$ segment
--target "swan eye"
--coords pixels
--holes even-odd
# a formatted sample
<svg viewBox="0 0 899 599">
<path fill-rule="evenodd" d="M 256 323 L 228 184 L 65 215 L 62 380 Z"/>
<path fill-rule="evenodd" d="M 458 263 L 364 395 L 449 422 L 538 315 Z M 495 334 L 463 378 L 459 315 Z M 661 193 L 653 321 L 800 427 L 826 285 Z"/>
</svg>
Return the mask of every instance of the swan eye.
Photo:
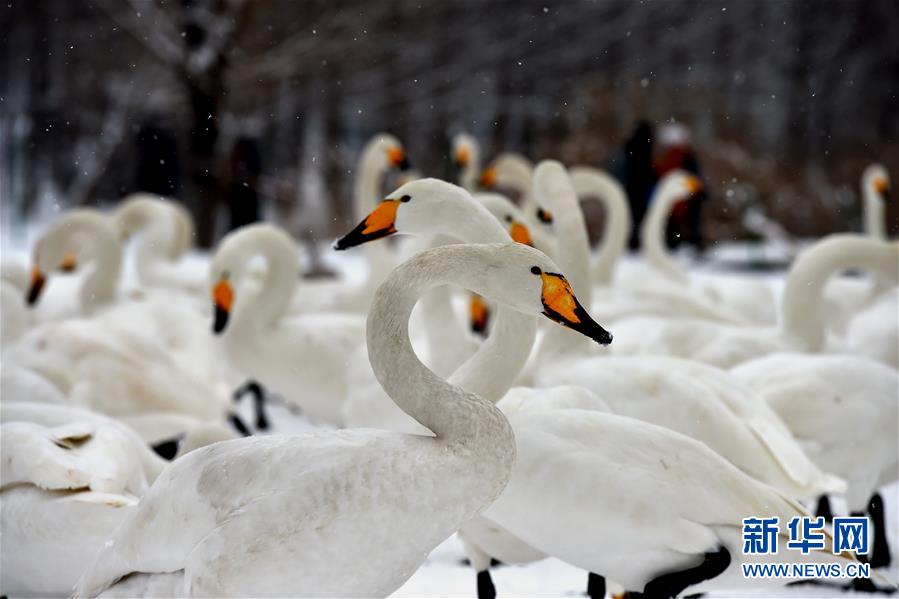
<svg viewBox="0 0 899 599">
<path fill-rule="evenodd" d="M 411 200 L 411 196 L 407 195 L 403 195 L 400 199 L 400 202 L 405 203 L 409 202 Z"/>
<path fill-rule="evenodd" d="M 539 275 L 543 272 L 542 271 L 539 266 L 533 266 L 530 270 L 532 274 Z"/>
<path fill-rule="evenodd" d="M 223 270 L 220 277 L 222 279 L 229 279 L 230 277 L 230 272 L 227 270 Z"/>
<path fill-rule="evenodd" d="M 512 223 L 513 219 L 511 215 L 506 215 L 505 218 L 506 222 Z"/>
</svg>

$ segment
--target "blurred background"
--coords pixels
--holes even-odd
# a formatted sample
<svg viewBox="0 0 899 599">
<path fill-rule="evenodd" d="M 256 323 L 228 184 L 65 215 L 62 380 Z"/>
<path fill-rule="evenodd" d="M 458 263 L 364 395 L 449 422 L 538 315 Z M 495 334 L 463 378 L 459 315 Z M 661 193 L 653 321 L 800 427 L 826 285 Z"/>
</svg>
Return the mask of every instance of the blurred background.
<svg viewBox="0 0 899 599">
<path fill-rule="evenodd" d="M 262 218 L 279 223 L 296 235 L 327 240 L 352 225 L 351 198 L 356 162 L 363 144 L 375 133 L 389 131 L 402 139 L 413 167 L 425 175 L 444 176 L 449 163 L 449 138 L 462 130 L 477 136 L 487 160 L 501 150 L 604 167 L 617 174 L 637 144 L 660 172 L 687 156 L 708 183 L 702 216 L 705 242 L 747 238 L 740 212 L 754 204 L 796 237 L 860 228 L 860 175 L 867 163 L 883 162 L 895 177 L 899 169 L 899 16 L 895 0 L 775 1 L 665 1 L 389 0 L 5 0 L 0 8 L 0 183 L 2 235 L 23 235 L 23 222 L 44 222 L 71 205 L 110 205 L 129 192 L 143 190 L 175 197 L 186 204 L 197 220 L 199 243 L 207 247 L 228 230 L 228 202 L 239 196 L 259 204 Z M 889 209 L 893 230 L 899 217 L 894 200 Z"/>
</svg>

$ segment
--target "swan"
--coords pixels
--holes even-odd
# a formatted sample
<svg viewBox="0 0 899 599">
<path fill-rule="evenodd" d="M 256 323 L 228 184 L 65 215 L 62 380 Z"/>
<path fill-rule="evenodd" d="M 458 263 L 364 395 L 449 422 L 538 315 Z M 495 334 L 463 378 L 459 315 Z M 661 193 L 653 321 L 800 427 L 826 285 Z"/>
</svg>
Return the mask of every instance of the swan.
<svg viewBox="0 0 899 599">
<path fill-rule="evenodd" d="M 246 375 L 303 409 L 309 417 L 333 424 L 341 423 L 341 405 L 348 393 L 347 378 L 348 356 L 364 343 L 364 318 L 358 315 L 343 313 L 314 313 L 284 316 L 298 280 L 299 264 L 292 239 L 282 230 L 267 224 L 256 224 L 233 231 L 221 241 L 210 264 L 209 273 L 215 314 L 213 329 L 230 361 Z M 265 258 L 266 270 L 260 287 L 251 289 L 242 286 L 249 265 L 255 257 Z"/>
<path fill-rule="evenodd" d="M 848 353 L 866 355 L 895 368 L 899 368 L 899 309 L 899 289 L 894 287 L 880 294 L 878 299 L 871 306 L 860 311 L 849 323 L 845 338 Z"/>
<path fill-rule="evenodd" d="M 515 433 L 517 455 L 508 485 L 498 499 L 483 512 L 485 517 L 510 531 L 532 547 L 593 573 L 615 580 L 630 591 L 656 597 L 674 597 L 689 589 L 694 592 L 717 588 L 758 588 L 759 580 L 745 581 L 739 561 L 788 561 L 783 540 L 776 556 L 740 556 L 742 545 L 742 520 L 749 514 L 765 517 L 778 517 L 783 521 L 809 515 L 802 507 L 772 487 L 752 479 L 702 443 L 665 428 L 615 414 L 575 409 L 546 410 L 528 411 L 508 416 Z M 789 551 L 789 561 L 844 562 L 850 557 L 831 554 L 832 540 L 827 536 L 825 549 L 805 555 Z"/>
<path fill-rule="evenodd" d="M 770 353 L 786 351 L 820 352 L 832 349 L 839 351 L 841 347 L 827 344 L 822 295 L 822 289 L 831 275 L 845 269 L 859 267 L 871 270 L 894 285 L 899 281 L 899 244 L 874 240 L 866 237 L 842 234 L 829 236 L 800 254 L 789 273 L 781 304 L 781 323 L 779 327 L 763 328 L 730 326 L 692 319 L 666 322 L 653 318 L 636 318 L 618 322 L 621 341 L 615 349 L 620 354 L 660 354 L 684 357 L 723 367 L 729 367 L 744 361 Z"/>
<path fill-rule="evenodd" d="M 203 288 L 196 283 L 196 274 L 178 261 L 192 245 L 194 234 L 192 219 L 183 206 L 176 201 L 145 193 L 136 193 L 128 196 L 122 200 L 110 216 L 120 237 L 124 241 L 137 237 L 134 262 L 138 279 L 144 288 L 160 287 L 197 295 L 202 294 Z"/>
<path fill-rule="evenodd" d="M 647 214 L 641 226 L 641 242 L 644 253 L 653 273 L 661 276 L 647 281 L 644 274 L 638 279 L 630 278 L 624 282 L 631 289 L 659 288 L 674 285 L 691 295 L 698 295 L 690 291 L 689 276 L 681 264 L 673 257 L 666 244 L 665 227 L 673 207 L 701 189 L 702 183 L 694 176 L 684 171 L 676 170 L 665 175 L 656 188 Z M 722 317 L 715 320 L 735 322 L 746 321 L 764 324 L 774 324 L 776 315 L 768 307 L 775 305 L 773 293 L 764 282 L 737 277 L 729 277 L 724 284 L 717 286 L 710 282 L 701 287 L 699 300 L 722 313 Z"/>
<path fill-rule="evenodd" d="M 366 278 L 360 283 L 352 283 L 345 281 L 307 281 L 297 288 L 290 304 L 289 312 L 293 314 L 312 312 L 345 312 L 365 314 L 375 288 L 386 276 L 396 262 L 391 248 L 384 246 L 371 246 L 364 249 Z M 392 169 L 409 170 L 409 165 L 404 147 L 397 138 L 389 134 L 381 133 L 373 137 L 364 147 L 358 164 L 353 193 L 354 217 L 359 221 L 372 211 L 383 196 L 382 185 L 384 176 Z"/>
<path fill-rule="evenodd" d="M 336 242 L 335 247 L 344 249 L 379 239 L 394 233 L 444 237 L 467 243 L 509 242 L 510 235 L 485 207 L 462 188 L 437 179 L 421 179 L 400 187 L 357 227 Z M 498 399 L 507 389 L 523 365 L 532 344 L 535 331 L 533 320 L 521 317 L 513 311 L 501 309 L 497 315 L 493 333 L 487 341 L 464 356 L 464 363 L 449 380 L 466 388 L 467 381 L 480 369 L 491 371 L 497 384 L 485 389 L 480 389 L 479 394 L 489 399 Z M 364 381 L 356 381 L 344 408 L 344 423 L 349 426 L 372 426 L 405 432 L 427 432 L 405 414 L 379 389 Z M 445 327 L 434 328 L 428 320 L 426 332 L 430 349 L 447 351 L 437 345 L 446 338 Z M 426 310 L 432 319 L 447 320 L 447 311 L 452 309 L 445 295 L 442 299 L 443 313 L 436 310 L 442 306 L 438 301 Z M 421 301 L 434 300 L 436 292 L 445 292 L 446 287 L 430 292 Z M 458 332 L 464 332 L 462 325 L 449 319 Z M 513 336 L 521 342 L 506 342 L 506 336 Z"/>
<path fill-rule="evenodd" d="M 598 199 L 603 206 L 605 215 L 603 232 L 592 271 L 592 284 L 606 288 L 612 284 L 618 260 L 626 247 L 632 219 L 626 193 L 620 182 L 602 170 L 588 166 L 580 165 L 571 167 L 568 172 L 571 182 L 579 199 L 591 198 Z"/>
<path fill-rule="evenodd" d="M 16 419 L 32 413 L 47 419 L 65 408 L 22 402 L 3 406 L 3 423 L 0 427 L 0 442 L 4 463 L 0 485 L 0 525 L 3 531 L 3 542 L 0 548 L 0 592 L 12 594 L 62 595 L 69 592 L 94 555 L 129 511 L 161 467 L 146 469 L 154 456 L 139 455 L 150 450 L 128 430 L 108 419 L 77 420 L 50 427 Z"/>
<path fill-rule="evenodd" d="M 528 223 L 535 228 L 549 220 L 550 215 L 544 214 L 542 219 L 538 217 L 536 208 L 530 198 L 532 185 L 532 176 L 533 166 L 532 162 L 522 155 L 514 152 L 504 152 L 499 155 L 482 171 L 478 181 L 479 185 L 486 190 L 508 190 L 514 192 L 517 202 L 521 207 L 528 219 Z"/>
<path fill-rule="evenodd" d="M 864 233 L 874 238 L 883 240 L 887 239 L 886 214 L 886 204 L 889 198 L 891 185 L 888 170 L 881 164 L 872 164 L 865 169 L 862 175 L 861 183 L 863 199 L 864 227 Z"/>
<path fill-rule="evenodd" d="M 784 426 L 764 402 L 748 394 L 723 373 L 710 367 L 663 359 L 647 365 L 645 360 L 599 358 L 590 362 L 570 358 L 559 371 L 565 372 L 570 364 L 572 372 L 536 390 L 517 387 L 509 390 L 535 338 L 520 325 L 504 326 L 498 324 L 488 341 L 494 344 L 472 357 L 465 368 L 448 379 L 495 402 L 504 413 L 540 402 L 555 401 L 555 406 L 595 409 L 595 403 L 583 402 L 584 389 L 559 387 L 568 384 L 585 384 L 598 391 L 609 387 L 622 413 L 676 429 L 707 443 L 745 471 L 796 496 L 811 498 L 822 492 L 838 492 L 846 488 L 842 482 L 826 476 L 810 463 Z M 386 213 L 367 220 L 337 243 L 343 247 L 383 237 L 384 232 L 426 234 L 465 233 L 485 239 L 504 236 L 503 230 L 488 218 L 462 189 L 440 181 L 422 180 L 399 189 L 390 196 L 411 199 L 381 206 Z M 477 519 L 464 526 L 460 534 L 478 578 L 480 595 L 491 596 L 492 583 L 489 573 L 490 556 L 512 564 L 543 558 L 545 554 L 494 524 Z M 378 404 L 368 395 L 367 402 L 349 400 L 346 406 L 358 409 L 348 419 L 352 425 L 374 425 L 395 430 L 411 430 L 405 415 L 396 410 L 374 409 Z M 564 211 L 560 210 L 556 223 L 565 224 Z M 540 165 L 534 177 L 542 177 L 546 167 Z M 635 389 L 630 381 L 638 381 Z M 595 372 L 599 378 L 589 378 Z"/>
<path fill-rule="evenodd" d="M 458 175 L 457 183 L 470 192 L 474 192 L 477 187 L 481 161 L 480 146 L 475 137 L 463 131 L 453 136 L 451 143 L 451 149 L 453 165 Z"/>
<path fill-rule="evenodd" d="M 393 400 L 436 436 L 428 437 L 362 429 L 294 436 L 273 436 L 222 442 L 187 454 L 167 467 L 133 513 L 120 527 L 76 586 L 76 596 L 93 596 L 131 572 L 180 576 L 179 594 L 349 596 L 386 596 L 402 585 L 435 546 L 486 507 L 502 491 L 515 458 L 513 434 L 504 416 L 492 404 L 437 377 L 417 360 L 408 339 L 408 320 L 415 302 L 430 286 L 458 284 L 529 315 L 543 315 L 594 334 L 601 329 L 584 315 L 564 284 L 553 263 L 538 251 L 520 244 L 448 245 L 423 252 L 397 267 L 376 292 L 368 318 L 367 337 L 372 370 Z"/>
<path fill-rule="evenodd" d="M 887 566 L 890 560 L 883 500 L 876 490 L 896 481 L 899 470 L 899 451 L 895 445 L 899 429 L 899 374 L 894 368 L 865 358 L 843 355 L 809 355 L 794 353 L 776 353 L 743 363 L 732 369 L 733 375 L 750 387 L 774 409 L 803 444 L 810 458 L 821 468 L 848 480 L 847 504 L 850 512 L 859 514 L 870 513 L 874 530 L 872 567 Z"/>
</svg>

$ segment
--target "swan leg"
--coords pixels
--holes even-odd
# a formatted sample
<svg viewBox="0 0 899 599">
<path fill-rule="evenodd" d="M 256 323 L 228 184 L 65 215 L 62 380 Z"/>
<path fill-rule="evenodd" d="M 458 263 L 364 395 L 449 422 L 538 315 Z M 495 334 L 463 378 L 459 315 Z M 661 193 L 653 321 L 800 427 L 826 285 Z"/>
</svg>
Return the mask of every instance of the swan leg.
<svg viewBox="0 0 899 599">
<path fill-rule="evenodd" d="M 870 557 L 870 562 L 871 568 L 878 568 L 890 566 L 891 560 L 891 555 L 887 537 L 887 530 L 885 518 L 885 506 L 883 498 L 879 493 L 875 493 L 871 498 L 868 505 L 868 512 L 871 518 L 871 522 L 873 530 L 873 545 Z"/>
<path fill-rule="evenodd" d="M 242 436 L 247 437 L 252 435 L 252 433 L 240 417 L 234 412 L 230 412 L 228 416 L 228 421 Z"/>
<path fill-rule="evenodd" d="M 681 571 L 664 574 L 648 582 L 645 586 L 643 596 L 654 599 L 671 598 L 677 597 L 684 589 L 704 581 L 712 579 L 724 572 L 731 563 L 731 554 L 725 547 L 721 547 L 718 551 L 705 553 L 703 560 L 699 565 Z"/>
<path fill-rule="evenodd" d="M 605 578 L 592 572 L 588 573 L 587 596 L 591 599 L 603 599 L 606 592 L 606 587 Z"/>
<path fill-rule="evenodd" d="M 817 517 L 824 517 L 825 521 L 828 523 L 832 522 L 833 516 L 828 496 L 826 494 L 819 497 L 815 513 Z"/>
<path fill-rule="evenodd" d="M 478 599 L 496 599 L 496 590 L 491 577 L 489 569 L 486 569 L 477 573 L 477 589 Z"/>
<path fill-rule="evenodd" d="M 240 401 L 244 395 L 248 393 L 253 396 L 255 417 L 257 430 L 268 430 L 270 425 L 264 409 L 267 396 L 267 392 L 259 382 L 251 379 L 234 391 L 232 397 L 235 402 Z"/>
</svg>

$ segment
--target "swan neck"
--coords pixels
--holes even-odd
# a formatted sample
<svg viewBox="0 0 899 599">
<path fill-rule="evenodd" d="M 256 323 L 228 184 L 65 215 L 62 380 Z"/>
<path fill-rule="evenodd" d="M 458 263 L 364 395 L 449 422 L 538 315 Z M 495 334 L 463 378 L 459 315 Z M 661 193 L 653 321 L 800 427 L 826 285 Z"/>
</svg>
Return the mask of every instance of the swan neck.
<svg viewBox="0 0 899 599">
<path fill-rule="evenodd" d="M 254 290 L 248 290 L 246 284 L 242 286 L 240 293 L 247 289 L 245 298 L 237 304 L 233 320 L 226 331 L 239 336 L 245 331 L 259 332 L 274 326 L 287 310 L 299 278 L 299 268 L 297 256 L 292 245 L 270 236 L 262 235 L 255 238 L 246 238 L 249 247 L 243 254 L 248 264 L 254 256 L 260 255 L 265 259 L 266 267 L 260 286 Z"/>
<path fill-rule="evenodd" d="M 604 173 L 576 167 L 571 170 L 571 179 L 579 197 L 592 197 L 598 199 L 603 206 L 605 215 L 604 228 L 592 274 L 593 283 L 606 287 L 612 283 L 617 263 L 626 245 L 631 222 L 630 211 L 625 191 L 619 183 Z"/>
<path fill-rule="evenodd" d="M 370 146 L 364 151 L 360 160 L 358 173 L 354 188 L 354 222 L 360 222 L 368 216 L 376 207 L 381 199 L 381 182 L 386 169 L 382 164 L 383 159 L 379 154 L 382 150 L 375 146 Z M 392 264 L 392 254 L 388 243 L 370 243 L 363 245 L 361 249 L 364 255 L 367 265 L 367 285 L 372 287 L 384 279 L 390 271 Z"/>
<path fill-rule="evenodd" d="M 478 395 L 464 390 L 444 380 L 423 365 L 413 351 L 408 333 L 408 321 L 415 303 L 426 292 L 436 286 L 452 284 L 461 286 L 489 296 L 489 290 L 482 280 L 478 280 L 477 265 L 470 253 L 452 251 L 463 246 L 446 246 L 444 253 L 425 252 L 398 266 L 376 291 L 367 321 L 367 343 L 373 372 L 385 391 L 402 410 L 433 432 L 441 442 L 464 444 L 483 459 L 497 459 L 508 470 L 514 457 L 514 440 L 508 421 L 491 403 Z"/>
<path fill-rule="evenodd" d="M 665 239 L 665 228 L 671 209 L 678 199 L 677 191 L 660 184 L 641 228 L 641 244 L 647 260 L 649 264 L 666 277 L 674 282 L 687 283 L 687 276 L 680 264 L 676 261 L 669 251 Z"/>
<path fill-rule="evenodd" d="M 899 278 L 899 245 L 873 240 L 860 236 L 832 236 L 811 248 L 798 257 L 789 274 L 783 296 L 781 325 L 783 334 L 801 345 L 805 351 L 815 352 L 823 350 L 826 340 L 826 324 L 824 313 L 823 290 L 831 275 L 852 268 L 865 268 L 881 279 L 895 284 Z"/>
<path fill-rule="evenodd" d="M 69 231 L 72 238 L 85 236 L 89 241 L 92 270 L 84 279 L 80 292 L 80 298 L 82 313 L 88 315 L 95 313 L 98 309 L 114 302 L 122 268 L 122 250 L 112 229 L 104 222 L 85 219 L 70 227 Z"/>
<path fill-rule="evenodd" d="M 864 213 L 864 233 L 869 236 L 881 240 L 887 239 L 885 223 L 885 210 L 883 201 L 877 193 L 872 184 L 865 184 L 863 205 Z"/>
</svg>

